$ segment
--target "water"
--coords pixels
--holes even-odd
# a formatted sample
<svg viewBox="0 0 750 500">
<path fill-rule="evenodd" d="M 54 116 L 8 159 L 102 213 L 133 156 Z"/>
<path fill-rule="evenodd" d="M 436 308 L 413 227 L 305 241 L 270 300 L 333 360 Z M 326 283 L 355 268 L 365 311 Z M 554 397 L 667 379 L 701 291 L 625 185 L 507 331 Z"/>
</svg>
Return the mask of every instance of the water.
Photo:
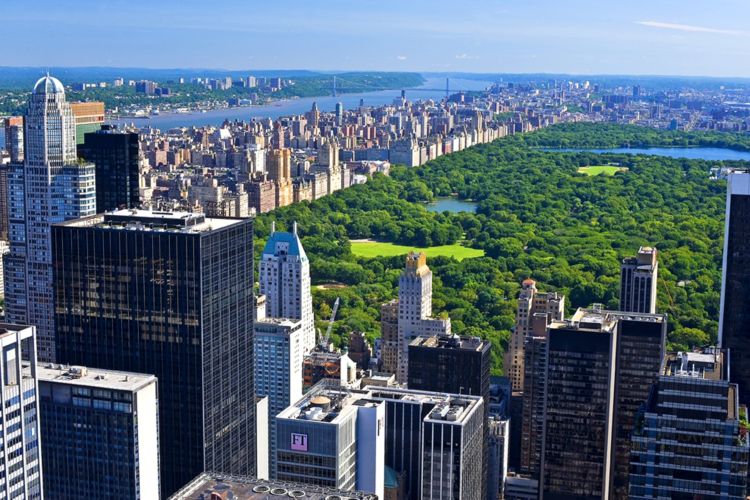
<svg viewBox="0 0 750 500">
<path fill-rule="evenodd" d="M 439 197 L 433 202 L 426 205 L 427 210 L 433 212 L 439 212 L 448 211 L 453 213 L 466 212 L 470 212 L 472 213 L 476 212 L 478 204 L 474 202 L 466 201 L 451 197 Z"/>
<path fill-rule="evenodd" d="M 750 152 L 746 151 L 740 151 L 724 148 L 702 147 L 654 147 L 652 148 L 624 148 L 594 149 L 564 148 L 557 149 L 549 148 L 543 148 L 544 151 L 557 152 L 581 152 L 604 153 L 623 153 L 636 155 L 640 154 L 689 159 L 697 159 L 713 161 L 732 160 L 737 160 L 750 161 Z"/>
<path fill-rule="evenodd" d="M 336 97 L 325 96 L 284 100 L 265 105 L 244 107 L 226 108 L 211 110 L 204 113 L 165 113 L 145 119 L 124 119 L 113 122 L 118 124 L 131 123 L 139 127 L 151 127 L 163 130 L 179 127 L 220 125 L 226 120 L 248 120 L 252 118 L 270 118 L 275 119 L 281 116 L 285 116 L 302 114 L 310 110 L 314 101 L 322 112 L 334 112 L 336 103 L 341 102 L 345 109 L 356 109 L 363 99 L 365 106 L 380 106 L 393 103 L 394 99 L 400 98 L 401 90 L 396 89 L 353 94 L 343 94 Z M 445 86 L 445 78 L 428 78 L 420 88 L 406 90 L 406 98 L 411 101 L 432 99 L 437 101 L 445 97 L 445 90 L 434 90 Z M 483 90 L 492 83 L 488 81 L 457 79 L 450 79 L 450 87 L 459 90 Z"/>
</svg>

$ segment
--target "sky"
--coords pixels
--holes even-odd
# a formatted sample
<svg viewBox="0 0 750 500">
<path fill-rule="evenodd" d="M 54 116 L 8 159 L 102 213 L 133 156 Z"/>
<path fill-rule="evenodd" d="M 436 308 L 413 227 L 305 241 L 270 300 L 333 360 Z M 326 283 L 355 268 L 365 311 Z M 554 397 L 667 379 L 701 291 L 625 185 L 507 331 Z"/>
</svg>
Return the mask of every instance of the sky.
<svg viewBox="0 0 750 500">
<path fill-rule="evenodd" d="M 0 49 L 0 66 L 91 66 L 179 68 L 354 70 L 445 72 L 693 75 L 750 77 L 750 0 L 456 0 L 277 0 L 76 0 L 72 2 L 43 0 L 1 0 L 0 5 L 0 31 L 5 42 Z"/>
</svg>

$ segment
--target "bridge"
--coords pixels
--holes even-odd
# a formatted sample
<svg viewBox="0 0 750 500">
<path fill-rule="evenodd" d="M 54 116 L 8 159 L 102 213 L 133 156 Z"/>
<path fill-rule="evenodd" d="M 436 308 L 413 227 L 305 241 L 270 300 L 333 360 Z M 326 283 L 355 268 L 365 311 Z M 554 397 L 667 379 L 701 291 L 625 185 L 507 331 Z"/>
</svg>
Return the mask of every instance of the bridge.
<svg viewBox="0 0 750 500">
<path fill-rule="evenodd" d="M 334 75 L 332 78 L 331 95 L 336 98 L 339 92 L 359 93 L 364 92 L 368 92 L 384 90 L 394 90 L 394 87 L 384 86 L 380 86 L 353 81 L 341 78 L 340 76 Z M 466 90 L 451 90 L 450 85 L 450 79 L 446 77 L 446 86 L 443 88 L 429 88 L 420 86 L 416 87 L 405 87 L 401 89 L 403 91 L 412 90 L 431 91 L 440 92 L 444 91 L 446 99 L 450 95 L 451 91 L 455 93 L 460 92 L 466 92 Z"/>
</svg>

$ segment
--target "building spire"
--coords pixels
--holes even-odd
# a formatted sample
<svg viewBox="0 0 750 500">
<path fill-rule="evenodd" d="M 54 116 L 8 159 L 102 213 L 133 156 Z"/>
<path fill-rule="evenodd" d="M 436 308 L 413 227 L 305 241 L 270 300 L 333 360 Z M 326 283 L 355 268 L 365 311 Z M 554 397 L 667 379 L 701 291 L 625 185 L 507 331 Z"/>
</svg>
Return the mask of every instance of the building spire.
<svg viewBox="0 0 750 500">
<path fill-rule="evenodd" d="M 297 231 L 297 223 L 295 220 L 293 223 L 293 233 L 296 238 L 298 236 Z"/>
<path fill-rule="evenodd" d="M 275 223 L 275 219 L 271 224 L 271 234 L 275 233 L 276 229 Z"/>
</svg>

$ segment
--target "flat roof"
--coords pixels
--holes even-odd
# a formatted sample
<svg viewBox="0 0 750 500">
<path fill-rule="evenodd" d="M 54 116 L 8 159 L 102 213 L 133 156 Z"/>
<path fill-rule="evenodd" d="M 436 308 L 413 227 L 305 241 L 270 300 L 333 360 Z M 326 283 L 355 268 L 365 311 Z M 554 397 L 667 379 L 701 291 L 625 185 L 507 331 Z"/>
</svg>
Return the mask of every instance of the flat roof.
<svg viewBox="0 0 750 500">
<path fill-rule="evenodd" d="M 700 351 L 686 352 L 670 352 L 665 355 L 664 365 L 662 375 L 667 376 L 684 377 L 688 377 L 706 380 L 723 381 L 728 381 L 726 370 L 725 357 L 726 351 L 714 347 L 710 347 Z"/>
<path fill-rule="evenodd" d="M 410 346 L 420 347 L 435 348 L 456 349 L 481 352 L 489 343 L 478 337 L 460 337 L 456 335 L 425 335 L 418 337 L 411 341 Z"/>
<path fill-rule="evenodd" d="M 320 486 L 315 486 L 284 481 L 263 480 L 245 476 L 231 476 L 214 473 L 202 473 L 193 480 L 171 496 L 168 500 L 205 500 L 211 498 L 216 494 L 216 498 L 251 500 L 266 500 L 270 498 L 302 498 L 312 500 L 329 500 L 333 498 L 363 500 L 376 500 L 378 496 L 360 491 L 346 491 Z"/>
<path fill-rule="evenodd" d="M 61 223 L 58 225 L 74 227 L 93 227 L 117 230 L 135 230 L 160 232 L 165 231 L 176 231 L 193 233 L 206 232 L 227 227 L 241 223 L 247 219 L 233 218 L 209 218 L 201 213 L 174 211 L 159 211 L 136 209 L 123 209 Z"/>
<path fill-rule="evenodd" d="M 135 392 L 157 380 L 154 375 L 101 369 L 88 367 L 37 363 L 37 377 L 40 382 L 49 382 L 80 386 Z"/>
</svg>

